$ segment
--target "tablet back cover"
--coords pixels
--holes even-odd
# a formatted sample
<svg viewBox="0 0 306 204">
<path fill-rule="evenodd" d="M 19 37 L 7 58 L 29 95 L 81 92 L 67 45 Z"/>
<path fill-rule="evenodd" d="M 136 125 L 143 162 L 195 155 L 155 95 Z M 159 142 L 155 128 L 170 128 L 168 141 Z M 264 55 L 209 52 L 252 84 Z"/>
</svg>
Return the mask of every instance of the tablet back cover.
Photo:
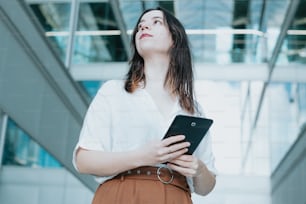
<svg viewBox="0 0 306 204">
<path fill-rule="evenodd" d="M 177 115 L 171 124 L 164 138 L 165 138 L 176 135 L 185 135 L 185 141 L 187 141 L 191 144 L 186 154 L 190 154 L 190 156 L 194 152 L 201 141 L 207 133 L 213 122 L 213 120 L 212 119 L 197 117 L 188 116 L 182 115 Z"/>
</svg>

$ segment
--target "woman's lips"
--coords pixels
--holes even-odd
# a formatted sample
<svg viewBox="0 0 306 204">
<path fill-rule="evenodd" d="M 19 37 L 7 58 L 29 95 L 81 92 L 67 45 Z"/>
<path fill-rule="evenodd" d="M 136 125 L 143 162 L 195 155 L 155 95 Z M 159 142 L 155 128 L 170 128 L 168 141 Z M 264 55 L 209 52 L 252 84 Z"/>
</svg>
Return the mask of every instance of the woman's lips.
<svg viewBox="0 0 306 204">
<path fill-rule="evenodd" d="M 153 36 L 147 33 L 143 33 L 142 35 L 141 33 L 140 39 L 142 39 L 146 37 L 151 37 Z"/>
</svg>

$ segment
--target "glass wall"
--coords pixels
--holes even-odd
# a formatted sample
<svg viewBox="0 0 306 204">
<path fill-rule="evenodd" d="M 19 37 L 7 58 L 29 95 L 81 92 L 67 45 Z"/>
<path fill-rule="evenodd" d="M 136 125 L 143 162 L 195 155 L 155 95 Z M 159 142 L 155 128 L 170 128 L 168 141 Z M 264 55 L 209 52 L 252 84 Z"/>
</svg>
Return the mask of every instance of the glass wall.
<svg viewBox="0 0 306 204">
<path fill-rule="evenodd" d="M 71 5 L 70 3 L 46 3 L 42 4 L 29 4 L 34 14 L 41 25 L 42 29 L 46 32 L 46 36 L 50 43 L 52 47 L 58 55 L 63 62 L 65 62 L 68 43 L 70 21 Z"/>
<path fill-rule="evenodd" d="M 262 113 L 263 117 L 268 117 L 269 124 L 270 128 L 269 136 L 271 151 L 271 165 L 272 171 L 274 170 L 285 155 L 291 146 L 295 141 L 301 130 L 302 125 L 306 124 L 306 83 L 273 83 L 269 85 L 269 88 L 265 100 L 266 100 L 264 109 L 266 110 L 266 113 Z"/>
<path fill-rule="evenodd" d="M 7 124 L 5 138 L 3 155 L 2 162 L 3 165 L 13 165 L 27 167 L 49 167 L 58 168 L 62 165 L 51 155 L 38 144 L 34 141 L 21 129 L 18 126 L 13 120 L 9 119 Z"/>
</svg>

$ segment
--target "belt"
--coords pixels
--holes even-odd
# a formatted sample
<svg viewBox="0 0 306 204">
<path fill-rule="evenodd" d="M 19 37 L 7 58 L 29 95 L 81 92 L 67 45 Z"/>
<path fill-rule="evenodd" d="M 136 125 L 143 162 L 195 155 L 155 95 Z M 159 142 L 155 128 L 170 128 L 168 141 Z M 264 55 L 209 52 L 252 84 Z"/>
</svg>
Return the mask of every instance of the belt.
<svg viewBox="0 0 306 204">
<path fill-rule="evenodd" d="M 148 166 L 143 166 L 145 167 L 141 167 L 129 170 L 125 172 L 123 172 L 114 177 L 113 179 L 121 179 L 122 181 L 125 179 L 133 179 L 150 180 L 154 180 L 159 181 L 166 185 L 172 185 L 182 189 L 189 192 L 189 187 L 186 180 L 186 177 L 177 172 L 170 169 L 169 167 L 165 166 L 158 167 Z"/>
</svg>

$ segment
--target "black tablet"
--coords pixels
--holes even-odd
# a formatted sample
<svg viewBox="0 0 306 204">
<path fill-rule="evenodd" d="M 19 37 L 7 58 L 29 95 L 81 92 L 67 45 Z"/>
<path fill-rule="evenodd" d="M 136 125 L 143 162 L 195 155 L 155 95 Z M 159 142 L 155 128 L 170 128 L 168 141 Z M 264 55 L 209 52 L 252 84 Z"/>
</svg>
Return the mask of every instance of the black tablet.
<svg viewBox="0 0 306 204">
<path fill-rule="evenodd" d="M 180 135 L 185 135 L 185 141 L 191 142 L 190 143 L 190 148 L 189 146 L 188 151 L 186 154 L 192 155 L 200 143 L 201 141 L 207 133 L 213 122 L 213 120 L 211 119 L 206 118 L 189 116 L 181 115 L 177 115 L 171 124 L 165 135 L 163 139 L 164 139 L 171 136 Z"/>
</svg>

